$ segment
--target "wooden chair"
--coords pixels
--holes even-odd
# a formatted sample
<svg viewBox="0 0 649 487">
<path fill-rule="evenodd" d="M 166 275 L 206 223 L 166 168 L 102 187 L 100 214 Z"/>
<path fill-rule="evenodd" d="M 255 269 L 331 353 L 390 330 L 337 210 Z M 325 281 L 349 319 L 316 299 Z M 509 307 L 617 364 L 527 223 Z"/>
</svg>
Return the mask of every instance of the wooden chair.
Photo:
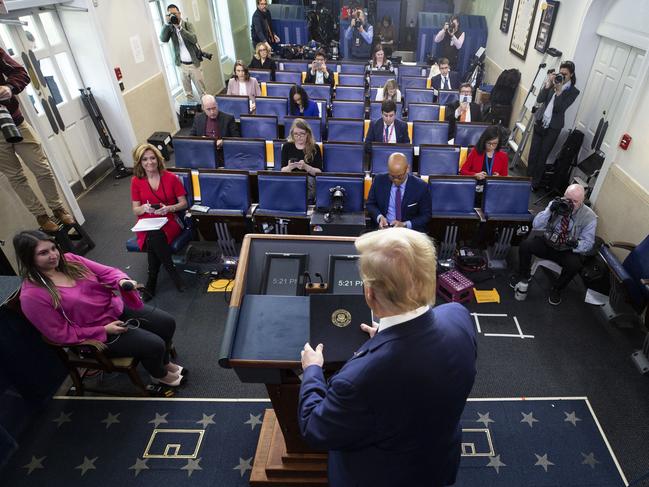
<svg viewBox="0 0 649 487">
<path fill-rule="evenodd" d="M 111 391 L 103 389 L 98 389 L 85 386 L 83 381 L 87 376 L 89 371 L 113 372 L 126 373 L 139 392 L 142 397 L 151 395 L 137 371 L 138 359 L 131 357 L 110 358 L 104 354 L 105 345 L 101 342 L 94 340 L 88 340 L 72 345 L 64 345 L 53 342 L 44 337 L 44 341 L 53 349 L 66 367 L 76 389 L 76 395 L 83 396 L 86 391 L 114 395 L 124 395 L 129 396 L 133 393 Z M 85 369 L 80 373 L 79 368 Z"/>
</svg>

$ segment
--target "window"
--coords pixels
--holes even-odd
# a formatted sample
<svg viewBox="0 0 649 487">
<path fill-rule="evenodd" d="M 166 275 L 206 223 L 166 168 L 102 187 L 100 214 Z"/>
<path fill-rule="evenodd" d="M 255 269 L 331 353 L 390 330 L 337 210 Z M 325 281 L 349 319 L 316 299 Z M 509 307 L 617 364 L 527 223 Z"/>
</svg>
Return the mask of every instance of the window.
<svg viewBox="0 0 649 487">
<path fill-rule="evenodd" d="M 231 26 L 231 19 L 227 0 L 212 0 L 212 9 L 214 13 L 217 44 L 220 52 L 222 61 L 227 58 L 234 60 L 236 59 Z"/>
<path fill-rule="evenodd" d="M 179 75 L 175 65 L 175 59 L 171 41 L 164 43 L 159 40 L 159 35 L 166 21 L 166 3 L 159 0 L 149 0 L 149 5 L 152 16 L 160 50 L 162 55 L 163 63 L 171 92 L 174 93 L 181 89 L 181 83 Z"/>
</svg>

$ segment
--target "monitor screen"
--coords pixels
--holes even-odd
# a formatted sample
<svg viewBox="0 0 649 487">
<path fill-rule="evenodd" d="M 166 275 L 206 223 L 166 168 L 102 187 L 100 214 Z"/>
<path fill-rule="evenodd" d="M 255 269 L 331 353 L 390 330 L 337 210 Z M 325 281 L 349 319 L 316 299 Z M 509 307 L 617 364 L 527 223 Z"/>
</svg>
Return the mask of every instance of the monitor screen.
<svg viewBox="0 0 649 487">
<path fill-rule="evenodd" d="M 330 292 L 333 294 L 363 294 L 363 284 L 358 267 L 358 255 L 330 255 L 329 264 L 329 280 Z"/>
<path fill-rule="evenodd" d="M 304 279 L 303 275 L 306 267 L 307 254 L 288 254 L 266 253 L 260 294 L 297 296 L 304 294 Z"/>
</svg>

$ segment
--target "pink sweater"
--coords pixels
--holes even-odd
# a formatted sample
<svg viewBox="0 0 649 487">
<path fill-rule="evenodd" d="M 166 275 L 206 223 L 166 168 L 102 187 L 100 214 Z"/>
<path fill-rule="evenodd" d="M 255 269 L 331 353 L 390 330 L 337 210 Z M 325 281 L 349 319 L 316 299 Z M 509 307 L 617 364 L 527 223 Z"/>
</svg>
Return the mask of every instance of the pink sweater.
<svg viewBox="0 0 649 487">
<path fill-rule="evenodd" d="M 122 291 L 118 285 L 119 280 L 129 278 L 121 270 L 101 264 L 74 254 L 66 253 L 65 258 L 70 262 L 77 262 L 86 266 L 91 271 L 88 277 L 77 281 L 74 287 L 57 287 L 60 296 L 61 308 L 54 308 L 51 297 L 46 288 L 34 284 L 26 280 L 22 284 L 20 298 L 21 308 L 24 314 L 39 331 L 50 340 L 62 344 L 73 344 L 89 339 L 99 340 L 105 342 L 107 338 L 104 325 L 119 319 L 124 309 L 125 304 L 132 308 L 139 308 L 143 305 L 137 291 Z"/>
</svg>

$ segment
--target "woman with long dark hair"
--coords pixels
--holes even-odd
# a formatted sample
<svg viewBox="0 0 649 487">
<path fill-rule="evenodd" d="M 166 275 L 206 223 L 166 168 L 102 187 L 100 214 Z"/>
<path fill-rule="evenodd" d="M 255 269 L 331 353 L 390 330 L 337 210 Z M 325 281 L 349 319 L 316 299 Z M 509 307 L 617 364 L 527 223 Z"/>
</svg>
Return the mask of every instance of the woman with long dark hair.
<svg viewBox="0 0 649 487">
<path fill-rule="evenodd" d="M 142 144 L 133 151 L 134 166 L 133 170 L 134 176 L 131 183 L 131 195 L 133 212 L 139 219 L 167 217 L 167 221 L 161 229 L 142 232 L 137 232 L 137 238 L 140 249 L 147 252 L 148 258 L 148 277 L 146 285 L 145 301 L 155 295 L 159 270 L 161 265 L 166 269 L 179 292 L 183 290 L 182 280 L 172 260 L 172 254 L 169 245 L 182 231 L 183 226 L 179 219 L 178 213 L 187 208 L 186 192 L 183 185 L 178 176 L 165 170 L 163 156 L 157 148 L 150 144 Z"/>
<path fill-rule="evenodd" d="M 367 68 L 370 71 L 382 71 L 393 72 L 394 69 L 391 62 L 387 57 L 383 48 L 381 44 L 377 44 L 373 53 L 372 58 Z"/>
<path fill-rule="evenodd" d="M 171 362 L 169 354 L 175 329 L 175 319 L 164 311 L 142 304 L 136 288 L 137 284 L 119 269 L 103 265 L 72 253 L 63 254 L 54 238 L 40 231 L 24 231 L 15 236 L 13 242 L 18 262 L 20 274 L 23 278 L 20 297 L 22 311 L 34 326 L 48 339 L 59 344 L 75 344 L 89 340 L 101 343 L 109 356 L 116 357 L 132 356 L 140 360 L 155 382 L 171 386 L 179 386 L 183 377 L 183 368 Z"/>
<path fill-rule="evenodd" d="M 318 117 L 320 116 L 317 104 L 310 99 L 306 91 L 302 86 L 297 85 L 293 85 L 290 90 L 289 95 L 289 114 L 291 115 L 305 117 L 309 116 Z"/>
</svg>

